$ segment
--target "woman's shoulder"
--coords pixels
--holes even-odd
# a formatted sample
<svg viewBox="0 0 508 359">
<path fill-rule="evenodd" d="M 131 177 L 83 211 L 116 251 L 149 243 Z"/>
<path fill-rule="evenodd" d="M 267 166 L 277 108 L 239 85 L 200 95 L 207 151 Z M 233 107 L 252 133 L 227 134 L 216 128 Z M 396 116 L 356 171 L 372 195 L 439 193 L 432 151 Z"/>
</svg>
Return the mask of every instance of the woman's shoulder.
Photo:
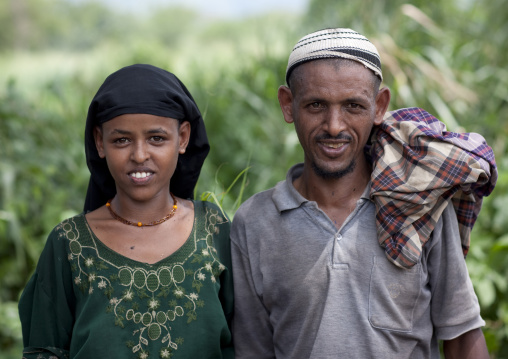
<svg viewBox="0 0 508 359">
<path fill-rule="evenodd" d="M 55 236 L 60 236 L 62 232 L 66 232 L 72 229 L 76 229 L 83 226 L 86 222 L 85 217 L 85 213 L 84 212 L 74 215 L 63 220 L 59 223 L 53 227 L 52 231 L 50 232 L 49 237 Z"/>
<path fill-rule="evenodd" d="M 46 246 L 67 248 L 69 241 L 77 240 L 78 238 L 82 240 L 86 237 L 86 233 L 89 233 L 88 228 L 84 213 L 80 213 L 70 217 L 63 220 L 55 226 L 53 228 L 49 234 L 47 238 Z"/>
<path fill-rule="evenodd" d="M 44 272 L 53 267 L 57 263 L 63 263 L 62 258 L 68 257 L 69 254 L 74 246 L 74 242 L 85 237 L 84 232 L 86 226 L 84 218 L 84 213 L 81 213 L 65 219 L 55 226 L 53 228 L 48 235 L 42 251 L 39 258 L 37 268 L 37 272 Z"/>
<path fill-rule="evenodd" d="M 199 217 L 203 217 L 208 218 L 212 217 L 216 220 L 217 224 L 221 224 L 230 223 L 229 217 L 224 209 L 217 204 L 209 201 L 204 201 L 194 200 L 195 216 L 199 218 Z"/>
<path fill-rule="evenodd" d="M 81 213 L 76 214 L 66 218 L 56 225 L 53 230 L 56 231 L 69 228 L 69 226 L 77 227 L 81 227 L 85 225 L 86 225 L 87 221 L 86 220 L 86 216 L 85 212 L 81 212 Z"/>
</svg>

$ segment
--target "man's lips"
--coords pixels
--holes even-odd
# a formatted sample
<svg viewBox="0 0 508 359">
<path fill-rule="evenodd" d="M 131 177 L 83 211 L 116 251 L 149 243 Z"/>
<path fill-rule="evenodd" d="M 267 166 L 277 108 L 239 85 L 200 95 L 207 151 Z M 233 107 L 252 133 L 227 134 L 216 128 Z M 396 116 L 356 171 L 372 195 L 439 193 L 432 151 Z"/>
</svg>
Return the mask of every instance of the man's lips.
<svg viewBox="0 0 508 359">
<path fill-rule="evenodd" d="M 322 149 L 331 154 L 334 153 L 335 155 L 345 150 L 344 146 L 349 144 L 353 140 L 350 136 L 344 133 L 341 133 L 336 136 L 331 136 L 327 133 L 323 133 L 317 136 L 316 136 L 315 140 Z"/>
<path fill-rule="evenodd" d="M 324 141 L 320 142 L 320 144 L 326 147 L 334 149 L 337 149 L 345 145 L 345 143 L 343 142 L 339 143 L 331 142 L 327 142 Z"/>
</svg>

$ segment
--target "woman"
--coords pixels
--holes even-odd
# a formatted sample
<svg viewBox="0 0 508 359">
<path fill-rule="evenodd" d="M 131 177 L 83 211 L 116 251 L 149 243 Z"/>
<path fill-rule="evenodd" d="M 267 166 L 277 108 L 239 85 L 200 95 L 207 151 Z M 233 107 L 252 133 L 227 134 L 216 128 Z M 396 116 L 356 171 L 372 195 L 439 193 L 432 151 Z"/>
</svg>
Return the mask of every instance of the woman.
<svg viewBox="0 0 508 359">
<path fill-rule="evenodd" d="M 234 357 L 229 326 L 233 303 L 228 220 L 218 207 L 210 203 L 190 200 L 209 147 L 203 122 L 198 107 L 184 85 L 171 73 L 149 65 L 132 65 L 111 74 L 98 91 L 89 108 L 85 132 L 85 148 L 91 176 L 83 213 L 62 222 L 51 232 L 34 274 L 23 292 L 19 305 L 23 334 L 25 358 L 209 358 L 230 358 Z"/>
</svg>

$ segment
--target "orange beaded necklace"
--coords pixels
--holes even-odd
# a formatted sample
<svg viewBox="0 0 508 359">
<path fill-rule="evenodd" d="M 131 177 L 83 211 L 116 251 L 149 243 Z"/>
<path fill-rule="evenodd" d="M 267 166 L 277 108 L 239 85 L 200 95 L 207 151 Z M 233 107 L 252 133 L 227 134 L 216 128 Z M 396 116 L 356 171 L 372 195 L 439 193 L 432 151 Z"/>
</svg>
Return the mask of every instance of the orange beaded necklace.
<svg viewBox="0 0 508 359">
<path fill-rule="evenodd" d="M 106 206 L 114 219 L 119 221 L 124 224 L 138 227 L 149 226 L 153 226 L 158 225 L 168 220 L 173 217 L 177 209 L 177 201 L 174 195 L 170 192 L 171 197 L 172 197 L 174 202 L 172 211 L 169 214 L 162 218 L 158 220 L 148 223 L 145 224 L 141 222 L 132 222 L 120 216 L 116 213 L 114 211 L 111 206 L 111 199 L 107 201 Z"/>
</svg>

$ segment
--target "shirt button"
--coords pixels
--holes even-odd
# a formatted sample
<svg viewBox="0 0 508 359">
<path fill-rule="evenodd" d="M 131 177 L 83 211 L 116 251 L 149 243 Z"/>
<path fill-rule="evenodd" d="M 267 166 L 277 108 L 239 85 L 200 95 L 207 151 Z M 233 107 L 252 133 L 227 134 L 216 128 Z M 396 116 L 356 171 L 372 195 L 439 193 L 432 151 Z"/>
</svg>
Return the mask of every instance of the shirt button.
<svg viewBox="0 0 508 359">
<path fill-rule="evenodd" d="M 342 238 L 342 235 L 340 234 L 336 235 L 337 242 L 338 240 L 339 242 Z"/>
</svg>

